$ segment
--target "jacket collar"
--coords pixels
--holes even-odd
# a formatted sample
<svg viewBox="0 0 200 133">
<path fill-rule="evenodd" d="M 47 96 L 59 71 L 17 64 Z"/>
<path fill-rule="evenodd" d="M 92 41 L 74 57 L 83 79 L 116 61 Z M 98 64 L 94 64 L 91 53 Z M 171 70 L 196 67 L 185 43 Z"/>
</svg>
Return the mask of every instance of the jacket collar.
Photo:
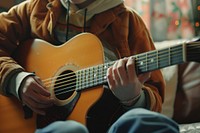
<svg viewBox="0 0 200 133">
<path fill-rule="evenodd" d="M 124 6 L 124 4 L 121 4 L 114 8 L 101 13 L 102 14 L 99 14 L 95 15 L 93 21 L 91 23 L 91 27 L 90 32 L 95 34 L 98 35 L 104 31 L 107 27 L 109 25 L 114 21 L 116 20 L 116 19 L 119 15 L 120 14 L 126 10 Z M 47 7 L 49 10 L 50 20 L 48 25 L 48 29 L 51 35 L 53 35 L 53 30 L 59 17 L 60 17 L 61 13 L 65 11 L 65 9 L 64 8 L 59 0 L 49 0 L 49 4 L 48 2 Z M 105 16 L 109 16 L 110 17 L 105 17 Z"/>
<path fill-rule="evenodd" d="M 120 14 L 126 10 L 124 6 L 124 4 L 122 4 L 118 5 L 118 6 L 114 8 L 101 13 L 101 14 L 96 15 L 91 23 L 91 32 L 97 35 L 98 35 L 103 32 L 106 28 L 118 18 Z M 105 17 L 105 16 L 109 16 L 110 17 Z"/>
</svg>

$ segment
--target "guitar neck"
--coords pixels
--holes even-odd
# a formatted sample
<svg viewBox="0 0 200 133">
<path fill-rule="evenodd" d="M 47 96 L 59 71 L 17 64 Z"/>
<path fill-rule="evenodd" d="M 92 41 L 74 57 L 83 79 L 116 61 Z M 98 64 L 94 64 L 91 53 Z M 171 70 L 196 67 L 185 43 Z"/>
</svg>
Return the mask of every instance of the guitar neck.
<svg viewBox="0 0 200 133">
<path fill-rule="evenodd" d="M 158 50 L 156 50 L 140 54 L 135 56 L 136 60 L 136 72 L 139 74 L 155 70 L 170 66 L 177 64 L 180 64 L 186 62 L 186 44 L 181 44 L 183 45 L 179 45 L 162 49 Z"/>
<path fill-rule="evenodd" d="M 183 45 L 179 45 L 171 47 L 158 50 L 155 50 L 148 52 L 132 56 L 133 57 L 136 59 L 136 64 L 135 62 L 136 68 L 136 70 L 137 74 L 141 74 L 147 72 L 163 68 L 169 66 L 177 64 L 180 64 L 186 61 L 186 51 L 185 44 L 181 44 Z M 88 68 L 80 70 L 76 72 L 77 82 L 76 86 L 77 90 L 81 90 L 100 85 L 107 83 L 106 75 L 107 71 L 108 68 L 113 65 L 116 61 L 112 61 L 112 62 L 107 63 Z"/>
</svg>

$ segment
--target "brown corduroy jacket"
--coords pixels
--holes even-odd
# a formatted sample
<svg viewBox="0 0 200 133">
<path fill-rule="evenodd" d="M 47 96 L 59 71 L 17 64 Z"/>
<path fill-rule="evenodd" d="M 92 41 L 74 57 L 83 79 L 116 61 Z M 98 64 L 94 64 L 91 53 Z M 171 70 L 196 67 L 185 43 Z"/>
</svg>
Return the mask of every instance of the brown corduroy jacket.
<svg viewBox="0 0 200 133">
<path fill-rule="evenodd" d="M 39 38 L 47 41 L 53 44 L 58 43 L 53 32 L 57 21 L 59 17 L 63 10 L 63 8 L 59 0 L 30 0 L 22 3 L 10 9 L 8 13 L 4 13 L 0 14 L 0 80 L 0 92 L 5 95 L 7 95 L 7 84 L 10 78 L 14 73 L 21 71 L 25 71 L 22 67 L 15 62 L 11 56 L 16 49 L 23 41 L 33 38 Z M 92 33 L 105 40 L 118 52 L 120 57 L 124 57 L 137 54 L 155 49 L 152 39 L 144 23 L 140 17 L 132 9 L 128 8 L 123 4 L 122 4 L 114 8 L 96 15 L 92 18 L 89 30 L 88 32 Z M 150 109 L 156 111 L 161 111 L 161 107 L 164 97 L 164 81 L 160 71 L 157 70 L 152 72 L 150 79 L 145 83 L 144 90 L 148 95 L 146 95 L 146 99 L 148 103 Z"/>
</svg>

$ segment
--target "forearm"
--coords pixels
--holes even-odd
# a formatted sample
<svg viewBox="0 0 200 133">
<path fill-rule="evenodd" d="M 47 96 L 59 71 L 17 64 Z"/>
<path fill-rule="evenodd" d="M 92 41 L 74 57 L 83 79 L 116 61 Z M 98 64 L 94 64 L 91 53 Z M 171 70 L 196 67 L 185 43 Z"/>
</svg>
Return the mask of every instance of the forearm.
<svg viewBox="0 0 200 133">
<path fill-rule="evenodd" d="M 7 90 L 9 88 L 7 88 L 9 81 L 14 74 L 19 72 L 23 71 L 23 68 L 15 62 L 12 58 L 8 57 L 0 57 L 0 65 L 1 63 L 0 68 L 0 90 L 1 94 L 6 95 L 8 95 Z"/>
<path fill-rule="evenodd" d="M 16 6 L 11 8 L 8 12 L 0 13 L 0 61 L 0 92 L 4 95 L 8 95 L 8 88 L 9 80 L 17 73 L 24 71 L 24 69 L 12 58 L 12 54 L 21 43 L 22 41 L 26 40 L 26 38 L 30 37 L 30 29 L 26 28 L 30 25 L 28 18 L 28 10 L 29 10 L 27 5 L 28 1 Z"/>
</svg>

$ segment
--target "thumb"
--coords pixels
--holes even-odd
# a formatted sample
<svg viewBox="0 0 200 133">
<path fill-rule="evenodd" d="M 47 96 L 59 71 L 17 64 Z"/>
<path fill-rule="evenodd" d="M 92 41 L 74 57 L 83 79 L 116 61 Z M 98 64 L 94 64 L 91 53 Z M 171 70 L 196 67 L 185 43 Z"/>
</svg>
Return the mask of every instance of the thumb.
<svg viewBox="0 0 200 133">
<path fill-rule="evenodd" d="M 147 72 L 149 73 L 142 74 L 138 76 L 139 81 L 143 84 L 151 77 L 151 72 Z"/>
<path fill-rule="evenodd" d="M 36 83 L 35 85 L 38 93 L 39 93 L 45 96 L 50 96 L 50 92 L 49 91 L 44 85 L 42 81 L 38 76 L 35 76 L 33 77 Z"/>
</svg>

